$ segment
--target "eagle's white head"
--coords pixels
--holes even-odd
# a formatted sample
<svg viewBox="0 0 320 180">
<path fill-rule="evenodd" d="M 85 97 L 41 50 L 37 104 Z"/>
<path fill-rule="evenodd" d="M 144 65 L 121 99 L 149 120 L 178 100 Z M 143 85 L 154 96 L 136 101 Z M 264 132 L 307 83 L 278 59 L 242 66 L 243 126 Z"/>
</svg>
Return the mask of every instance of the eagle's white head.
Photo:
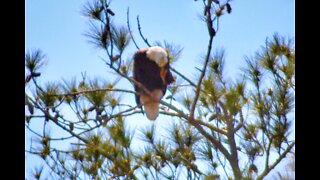
<svg viewBox="0 0 320 180">
<path fill-rule="evenodd" d="M 149 59 L 153 61 L 160 67 L 164 67 L 168 62 L 167 53 L 165 49 L 161 47 L 157 46 L 154 46 L 147 49 L 146 54 L 148 58 Z"/>
</svg>

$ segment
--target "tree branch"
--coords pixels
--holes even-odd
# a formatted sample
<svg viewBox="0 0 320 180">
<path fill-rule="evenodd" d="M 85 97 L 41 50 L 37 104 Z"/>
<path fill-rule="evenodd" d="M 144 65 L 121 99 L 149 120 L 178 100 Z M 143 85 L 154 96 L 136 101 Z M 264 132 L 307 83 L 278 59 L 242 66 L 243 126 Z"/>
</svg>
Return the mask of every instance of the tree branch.
<svg viewBox="0 0 320 180">
<path fill-rule="evenodd" d="M 140 21 L 139 20 L 139 16 L 137 16 L 137 20 L 139 33 L 144 42 L 150 47 L 151 47 L 151 46 L 148 41 L 143 35 L 141 31 Z"/>
<path fill-rule="evenodd" d="M 185 119 L 191 124 L 204 136 L 215 146 L 227 157 L 228 160 L 230 157 L 230 155 L 226 148 L 215 138 L 212 136 L 207 132 L 203 129 L 197 120 L 193 119 L 189 116 L 187 115 L 183 112 L 170 104 L 167 103 L 162 100 L 161 99 L 160 103 L 175 111 L 182 117 Z"/>
<path fill-rule="evenodd" d="M 207 15 L 206 22 L 208 26 L 209 37 L 209 41 L 208 45 L 207 54 L 206 56 L 204 65 L 202 69 L 201 74 L 198 81 L 196 88 L 195 96 L 192 104 L 190 110 L 190 117 L 194 118 L 194 114 L 195 110 L 198 100 L 200 94 L 202 81 L 205 75 L 207 67 L 210 57 L 212 46 L 213 36 L 214 38 L 215 34 L 213 26 L 213 22 L 211 18 L 211 14 L 210 10 L 212 2 L 213 1 L 209 1 L 205 8 L 207 8 L 206 15 Z"/>
<path fill-rule="evenodd" d="M 48 115 L 48 119 L 51 119 L 55 124 L 63 129 L 68 132 L 72 135 L 76 137 L 82 141 L 86 143 L 88 142 L 87 140 L 81 137 L 73 132 L 69 129 L 65 127 L 58 122 L 54 120 L 56 118 L 54 117 L 53 117 L 43 109 L 34 101 L 31 98 L 28 100 L 32 101 L 32 102 L 38 109 L 42 111 L 42 113 L 46 114 L 47 117 Z"/>
<path fill-rule="evenodd" d="M 182 74 L 173 68 L 171 66 L 170 69 L 171 70 L 175 73 L 179 75 L 179 76 L 185 80 L 191 85 L 195 87 L 196 87 L 196 84 L 195 84 L 190 80 Z"/>
<path fill-rule="evenodd" d="M 234 175 L 235 179 L 239 179 L 240 180 L 242 178 L 241 171 L 239 165 L 238 153 L 237 149 L 237 145 L 235 139 L 235 130 L 233 124 L 233 119 L 229 116 L 226 114 L 225 113 L 226 118 L 227 128 L 227 135 L 230 148 L 231 154 L 231 159 L 229 159 L 229 161 L 233 170 Z"/>
<path fill-rule="evenodd" d="M 109 91 L 122 92 L 134 94 L 137 94 L 137 92 L 129 90 L 122 89 L 106 88 L 102 88 L 100 89 L 96 89 L 84 90 L 70 93 L 58 94 L 51 94 L 54 96 L 73 96 L 81 94 L 94 92 L 105 91 Z"/>
<path fill-rule="evenodd" d="M 276 160 L 271 166 L 267 165 L 264 170 L 257 178 L 257 180 L 261 180 L 273 169 L 280 163 L 282 159 L 286 157 L 286 156 L 291 150 L 294 147 L 295 143 L 295 139 L 286 149 Z"/>
<path fill-rule="evenodd" d="M 134 36 L 133 38 L 132 32 L 130 27 L 129 16 L 129 8 L 128 6 L 127 13 L 127 26 L 130 33 L 131 39 L 132 39 L 134 44 L 137 49 L 140 49 L 136 42 L 135 41 Z"/>
</svg>

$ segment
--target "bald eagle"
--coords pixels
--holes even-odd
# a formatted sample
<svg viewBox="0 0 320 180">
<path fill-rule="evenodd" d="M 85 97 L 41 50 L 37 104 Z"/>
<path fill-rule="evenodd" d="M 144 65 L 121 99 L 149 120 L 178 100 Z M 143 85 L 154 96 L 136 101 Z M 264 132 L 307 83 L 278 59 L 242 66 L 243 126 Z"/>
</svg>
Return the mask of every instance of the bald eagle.
<svg viewBox="0 0 320 180">
<path fill-rule="evenodd" d="M 159 113 L 159 102 L 165 94 L 167 89 L 167 85 L 175 81 L 175 80 L 170 71 L 169 59 L 166 50 L 161 47 L 157 46 L 147 48 L 139 49 L 134 55 L 133 78 L 144 86 L 151 94 L 151 96 L 145 92 L 136 85 L 134 85 L 135 90 L 137 93 L 135 96 L 136 103 L 143 106 L 147 117 L 150 120 L 155 120 Z"/>
</svg>

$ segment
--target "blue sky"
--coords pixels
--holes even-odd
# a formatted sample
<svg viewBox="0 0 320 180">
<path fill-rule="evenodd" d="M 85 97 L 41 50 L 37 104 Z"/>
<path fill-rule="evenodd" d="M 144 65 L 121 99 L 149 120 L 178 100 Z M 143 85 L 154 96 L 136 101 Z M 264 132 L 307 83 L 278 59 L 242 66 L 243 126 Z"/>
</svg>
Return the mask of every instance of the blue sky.
<svg viewBox="0 0 320 180">
<path fill-rule="evenodd" d="M 81 78 L 81 72 L 85 72 L 90 77 L 110 78 L 110 74 L 106 66 L 100 59 L 104 54 L 93 46 L 83 34 L 88 30 L 88 20 L 80 14 L 83 4 L 87 1 L 71 0 L 27 0 L 25 10 L 25 50 L 30 50 L 39 48 L 47 55 L 47 64 L 42 70 L 41 82 L 52 81 L 58 81 L 62 79 Z M 202 4 L 201 0 L 197 2 L 190 0 L 176 0 L 172 1 L 166 0 L 159 1 L 151 0 L 137 0 L 117 1 L 113 0 L 110 8 L 115 12 L 115 23 L 119 25 L 126 25 L 126 16 L 127 8 L 130 7 L 130 23 L 136 40 L 141 48 L 145 46 L 139 37 L 136 20 L 138 14 L 144 35 L 152 44 L 156 41 L 167 41 L 183 47 L 183 52 L 179 61 L 173 66 L 188 77 L 193 78 L 196 72 L 194 66 L 200 66 L 199 57 L 205 53 L 208 40 L 206 26 L 200 19 Z M 213 42 L 213 48 L 224 48 L 226 52 L 226 75 L 231 80 L 235 80 L 239 74 L 244 62 L 244 56 L 250 56 L 264 44 L 266 37 L 270 37 L 276 32 L 287 37 L 294 38 L 294 0 L 288 0 L 235 0 L 230 3 L 232 7 L 232 13 L 224 16 L 220 19 L 219 30 Z M 126 58 L 130 58 L 135 50 L 132 42 L 125 52 Z M 151 123 L 138 114 L 139 120 L 135 120 L 135 125 L 140 124 L 147 125 Z M 32 157 L 27 157 L 26 169 L 34 162 Z M 26 148 L 30 137 L 28 133 L 26 139 Z M 155 124 L 162 124 L 158 120 Z"/>
<path fill-rule="evenodd" d="M 104 65 L 99 59 L 97 55 L 98 51 L 93 46 L 87 42 L 87 38 L 83 35 L 88 29 L 88 24 L 87 19 L 81 16 L 80 12 L 84 2 L 79 0 L 57 1 L 49 0 L 47 1 L 35 0 L 26 1 L 26 38 L 25 45 L 26 49 L 40 48 L 47 54 L 48 64 L 45 68 L 43 76 L 49 80 L 56 80 L 76 76 L 80 77 L 82 71 L 86 71 L 88 74 L 93 76 L 98 75 L 104 77 L 107 73 Z M 116 13 L 115 20 L 116 24 L 125 24 L 127 7 L 130 6 L 130 18 L 132 29 L 136 35 L 136 39 L 141 42 L 138 33 L 136 22 L 136 16 L 139 15 L 144 35 L 148 38 L 150 42 L 167 40 L 168 42 L 172 42 L 184 48 L 182 57 L 175 67 L 180 70 L 189 74 L 194 72 L 193 65 L 198 62 L 199 56 L 205 52 L 207 44 L 207 36 L 205 24 L 197 16 L 201 13 L 202 1 L 195 2 L 191 0 L 159 1 L 133 0 L 128 1 L 113 1 L 111 7 Z M 294 37 L 294 0 L 275 0 L 271 1 L 253 0 L 248 0 L 244 1 L 232 1 L 231 4 L 233 9 L 231 14 L 221 17 L 219 31 L 214 40 L 213 47 L 225 47 L 227 55 L 227 73 L 238 72 L 239 67 L 243 62 L 243 55 L 252 55 L 264 42 L 266 37 L 270 37 L 275 31 L 284 36 Z M 128 56 L 132 55 L 134 48 L 132 43 L 127 51 Z M 191 69 L 185 68 L 184 64 L 189 64 Z M 145 44 L 139 43 L 141 47 Z"/>
</svg>

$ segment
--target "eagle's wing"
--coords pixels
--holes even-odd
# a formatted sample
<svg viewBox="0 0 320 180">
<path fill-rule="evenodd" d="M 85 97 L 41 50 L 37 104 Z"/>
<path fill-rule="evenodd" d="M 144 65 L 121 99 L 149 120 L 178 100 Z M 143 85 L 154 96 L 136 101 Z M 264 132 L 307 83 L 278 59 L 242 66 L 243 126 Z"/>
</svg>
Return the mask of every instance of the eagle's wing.
<svg viewBox="0 0 320 180">
<path fill-rule="evenodd" d="M 142 77 L 141 76 L 141 72 L 140 74 L 141 69 L 139 67 L 140 62 L 138 62 L 137 57 L 136 58 L 137 54 L 137 52 L 134 57 L 134 62 L 133 73 L 133 77 L 136 81 L 141 82 Z M 141 105 L 140 99 L 140 95 L 136 94 L 135 95 L 135 100 L 137 105 Z M 138 86 L 134 84 L 134 88 L 135 92 L 136 92 L 140 94 L 142 93 L 142 91 Z M 143 114 L 144 114 L 144 112 L 142 106 L 140 108 Z"/>
</svg>

